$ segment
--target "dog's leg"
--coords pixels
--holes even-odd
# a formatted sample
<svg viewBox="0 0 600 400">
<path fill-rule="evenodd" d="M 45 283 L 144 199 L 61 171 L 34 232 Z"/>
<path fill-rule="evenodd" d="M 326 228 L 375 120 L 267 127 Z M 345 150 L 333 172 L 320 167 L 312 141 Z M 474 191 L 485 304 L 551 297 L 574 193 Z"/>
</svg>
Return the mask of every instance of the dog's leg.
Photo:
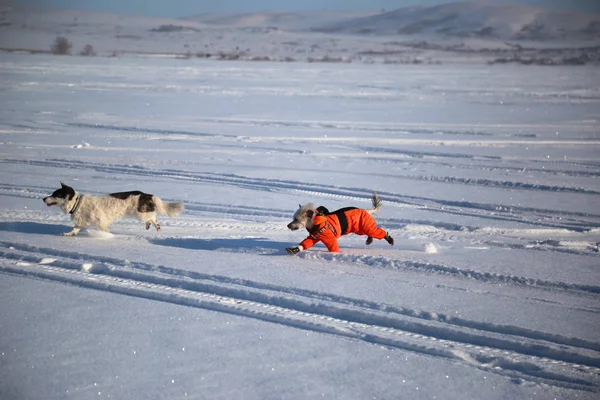
<svg viewBox="0 0 600 400">
<path fill-rule="evenodd" d="M 147 231 L 151 226 L 152 225 L 154 225 L 157 231 L 160 231 L 161 229 L 161 227 L 159 223 L 155 220 L 150 220 L 146 222 L 146 227 Z"/>
<path fill-rule="evenodd" d="M 76 236 L 83 227 L 81 226 L 75 226 L 72 230 L 72 231 L 65 233 L 60 234 L 63 236 Z"/>
<path fill-rule="evenodd" d="M 106 225 L 98 225 L 98 227 L 101 231 L 105 232 L 109 232 L 108 226 Z"/>
</svg>

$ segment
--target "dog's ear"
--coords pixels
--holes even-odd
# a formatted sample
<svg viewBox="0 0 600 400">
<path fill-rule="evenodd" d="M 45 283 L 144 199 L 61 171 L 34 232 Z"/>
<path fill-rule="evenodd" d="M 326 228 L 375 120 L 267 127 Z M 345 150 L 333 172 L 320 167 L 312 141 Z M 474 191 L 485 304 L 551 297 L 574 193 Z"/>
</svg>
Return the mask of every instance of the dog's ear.
<svg viewBox="0 0 600 400">
<path fill-rule="evenodd" d="M 70 187 L 62 182 L 61 183 L 62 188 L 65 192 L 65 198 L 68 200 L 70 200 L 74 198 L 75 197 L 75 193 L 74 189 Z"/>
<path fill-rule="evenodd" d="M 299 208 L 303 207 L 301 206 L 303 205 L 299 204 Z"/>
</svg>

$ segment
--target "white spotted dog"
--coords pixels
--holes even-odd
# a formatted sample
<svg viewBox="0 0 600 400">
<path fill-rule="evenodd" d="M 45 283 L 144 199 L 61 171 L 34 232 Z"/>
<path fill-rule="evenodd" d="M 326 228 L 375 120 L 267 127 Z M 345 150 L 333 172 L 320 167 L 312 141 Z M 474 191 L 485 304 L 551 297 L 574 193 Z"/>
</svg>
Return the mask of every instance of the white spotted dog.
<svg viewBox="0 0 600 400">
<path fill-rule="evenodd" d="M 154 225 L 158 232 L 161 228 L 156 218 L 158 213 L 172 217 L 176 216 L 184 210 L 183 204 L 179 202 L 175 203 L 165 203 L 159 197 L 137 191 L 114 193 L 102 196 L 97 196 L 80 194 L 72 188 L 61 182 L 61 188 L 55 191 L 49 196 L 42 199 L 47 206 L 58 205 L 63 212 L 70 214 L 75 226 L 72 231 L 61 234 L 65 236 L 76 236 L 83 227 L 96 226 L 102 231 L 109 232 L 108 226 L 115 221 L 125 217 L 132 217 L 146 223 L 146 230 Z"/>
</svg>

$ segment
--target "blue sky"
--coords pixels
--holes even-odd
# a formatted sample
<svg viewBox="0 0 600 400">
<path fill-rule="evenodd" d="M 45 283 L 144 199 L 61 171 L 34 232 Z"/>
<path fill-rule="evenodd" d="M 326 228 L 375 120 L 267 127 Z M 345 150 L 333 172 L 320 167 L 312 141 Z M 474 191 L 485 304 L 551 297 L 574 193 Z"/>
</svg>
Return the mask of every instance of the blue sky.
<svg viewBox="0 0 600 400">
<path fill-rule="evenodd" d="M 12 3 L 46 8 L 67 9 L 84 9 L 136 15 L 171 17 L 183 17 L 208 12 L 249 12 L 270 10 L 293 11 L 330 9 L 335 10 L 392 10 L 411 5 L 430 5 L 454 1 L 452 0 L 8 0 Z M 557 9 L 600 12 L 600 0 L 495 0 L 503 2 L 523 3 Z"/>
</svg>

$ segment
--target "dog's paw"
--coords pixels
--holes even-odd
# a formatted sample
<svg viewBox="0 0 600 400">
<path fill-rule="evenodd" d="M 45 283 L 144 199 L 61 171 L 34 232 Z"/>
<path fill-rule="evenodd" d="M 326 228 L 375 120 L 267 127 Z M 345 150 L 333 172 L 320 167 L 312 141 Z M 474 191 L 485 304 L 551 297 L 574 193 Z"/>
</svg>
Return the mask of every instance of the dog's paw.
<svg viewBox="0 0 600 400">
<path fill-rule="evenodd" d="M 300 248 L 298 247 L 289 247 L 291 248 L 286 248 L 286 250 L 289 254 L 294 255 L 299 253 L 300 252 Z"/>
<path fill-rule="evenodd" d="M 65 232 L 60 234 L 62 235 L 60 236 L 76 236 L 77 234 L 78 233 L 70 232 Z"/>
<path fill-rule="evenodd" d="M 146 225 L 145 223 L 146 230 L 149 230 L 152 224 L 150 223 L 152 222 L 146 222 Z"/>
<path fill-rule="evenodd" d="M 393 246 L 394 245 L 394 241 L 393 237 L 390 236 L 389 233 L 386 233 L 386 236 L 384 238 L 389 244 Z"/>
</svg>

